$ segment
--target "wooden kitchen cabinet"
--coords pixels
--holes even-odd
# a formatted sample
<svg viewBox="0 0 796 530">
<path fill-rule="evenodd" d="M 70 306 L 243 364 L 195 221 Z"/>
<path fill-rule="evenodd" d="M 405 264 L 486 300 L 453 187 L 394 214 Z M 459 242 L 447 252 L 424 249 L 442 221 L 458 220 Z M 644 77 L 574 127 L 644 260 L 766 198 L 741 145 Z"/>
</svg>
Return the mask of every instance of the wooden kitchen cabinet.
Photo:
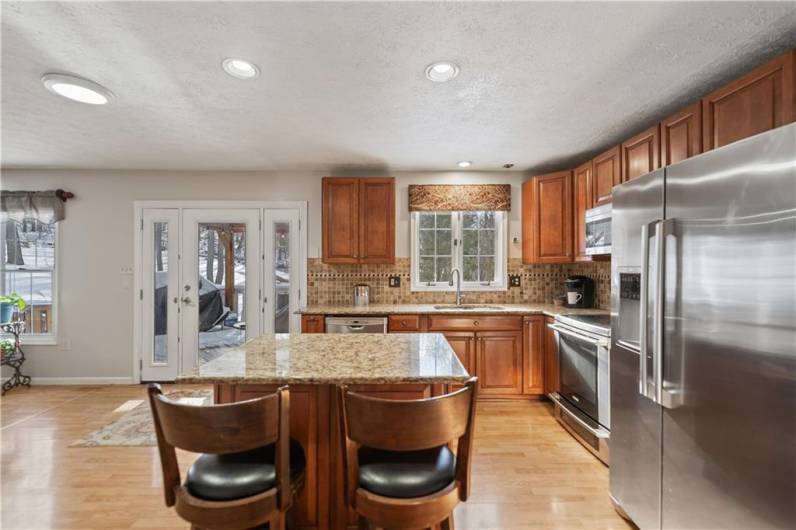
<svg viewBox="0 0 796 530">
<path fill-rule="evenodd" d="M 471 332 L 446 332 L 444 335 L 451 347 L 455 352 L 467 372 L 471 375 L 476 375 L 475 333 Z M 464 385 L 450 385 L 455 389 L 461 388 Z"/>
<path fill-rule="evenodd" d="M 390 177 L 380 178 L 362 178 L 324 177 L 322 187 L 322 261 L 326 263 L 347 264 L 369 263 L 374 264 L 385 264 L 394 263 L 395 245 L 395 212 L 394 179 Z"/>
<path fill-rule="evenodd" d="M 660 122 L 661 150 L 661 166 L 667 166 L 687 159 L 702 153 L 702 107 L 699 101 L 668 117 Z"/>
<path fill-rule="evenodd" d="M 794 98 L 794 61 L 796 61 L 796 51 L 791 50 L 706 96 L 702 99 L 703 129 L 703 150 L 708 151 L 795 121 Z"/>
<path fill-rule="evenodd" d="M 359 208 L 360 212 L 359 233 L 359 262 L 373 264 L 388 264 L 394 262 L 395 252 L 395 211 L 394 178 L 365 178 L 359 180 Z"/>
<path fill-rule="evenodd" d="M 523 256 L 523 263 L 564 263 L 571 262 L 573 257 L 572 171 L 562 171 L 544 175 L 534 176 L 523 184 L 522 218 Z"/>
<path fill-rule="evenodd" d="M 545 337 L 545 320 L 543 316 L 525 316 L 523 324 L 523 393 L 527 395 L 543 395 L 545 390 L 544 367 Z"/>
<path fill-rule="evenodd" d="M 554 323 L 554 318 L 545 316 L 544 320 L 544 381 L 545 393 L 558 392 L 560 386 L 559 382 L 558 349 L 554 331 L 548 325 Z"/>
<path fill-rule="evenodd" d="M 586 234 L 585 213 L 593 205 L 592 178 L 593 168 L 591 160 L 580 166 L 573 171 L 573 249 L 575 261 L 590 261 L 591 257 L 586 254 L 586 249 L 585 238 Z"/>
<path fill-rule="evenodd" d="M 521 331 L 494 331 L 490 332 L 477 332 L 476 337 L 476 373 L 479 379 L 479 394 L 484 396 L 495 395 L 521 395 L 523 391 L 522 364 L 523 360 L 523 339 Z"/>
<path fill-rule="evenodd" d="M 621 159 L 620 146 L 616 146 L 597 156 L 592 160 L 593 168 L 593 185 L 592 189 L 593 197 L 592 201 L 594 206 L 597 206 L 611 202 L 612 187 L 621 183 Z"/>
<path fill-rule="evenodd" d="M 632 137 L 621 144 L 621 159 L 622 181 L 625 182 L 649 173 L 661 167 L 659 154 L 660 148 L 660 143 L 659 124 L 656 125 Z"/>
<path fill-rule="evenodd" d="M 302 315 L 301 320 L 301 333 L 325 333 L 325 315 Z"/>
<path fill-rule="evenodd" d="M 388 316 L 388 331 L 391 333 L 415 333 L 425 331 L 425 318 L 417 314 L 397 314 Z"/>
</svg>

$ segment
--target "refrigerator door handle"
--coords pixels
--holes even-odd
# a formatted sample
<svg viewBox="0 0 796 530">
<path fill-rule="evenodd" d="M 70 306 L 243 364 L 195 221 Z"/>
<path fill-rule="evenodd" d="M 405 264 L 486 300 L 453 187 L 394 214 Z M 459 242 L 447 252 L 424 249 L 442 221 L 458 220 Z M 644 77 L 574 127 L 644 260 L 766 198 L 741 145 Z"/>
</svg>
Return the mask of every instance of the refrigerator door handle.
<svg viewBox="0 0 796 530">
<path fill-rule="evenodd" d="M 659 253 L 656 283 L 656 294 L 655 309 L 656 313 L 655 320 L 655 343 L 656 351 L 654 351 L 654 381 L 656 397 L 655 401 L 662 406 L 669 409 L 677 408 L 681 403 L 682 396 L 677 388 L 664 388 L 664 359 L 665 355 L 664 348 L 664 311 L 666 264 L 671 262 L 666 255 L 671 247 L 667 243 L 669 237 L 676 238 L 676 219 L 668 219 L 661 222 L 658 228 L 658 245 Z M 677 381 L 676 385 L 682 385 L 681 381 Z"/>
<path fill-rule="evenodd" d="M 639 326 L 639 393 L 644 396 L 654 401 L 655 397 L 648 391 L 648 329 L 649 291 L 650 242 L 650 234 L 657 234 L 657 225 L 661 221 L 657 220 L 641 226 L 642 251 L 641 262 L 639 307 L 640 305 Z M 658 267 L 655 268 L 657 273 Z"/>
<path fill-rule="evenodd" d="M 654 402 L 660 404 L 662 397 L 663 363 L 663 342 L 664 276 L 665 258 L 664 254 L 666 238 L 666 227 L 671 226 L 671 220 L 658 221 L 655 229 L 656 245 L 654 281 L 653 322 L 652 328 L 653 332 L 652 340 L 653 348 L 652 356 L 653 362 L 653 376 Z"/>
</svg>

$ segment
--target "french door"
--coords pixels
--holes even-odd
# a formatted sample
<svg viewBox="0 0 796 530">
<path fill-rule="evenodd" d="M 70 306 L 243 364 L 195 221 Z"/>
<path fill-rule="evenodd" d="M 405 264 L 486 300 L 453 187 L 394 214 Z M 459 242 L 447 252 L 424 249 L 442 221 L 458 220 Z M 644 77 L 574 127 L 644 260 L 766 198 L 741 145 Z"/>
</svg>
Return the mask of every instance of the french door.
<svg viewBox="0 0 796 530">
<path fill-rule="evenodd" d="M 198 364 L 210 361 L 263 333 L 287 333 L 300 331 L 300 321 L 295 312 L 301 305 L 301 285 L 305 282 L 303 262 L 307 238 L 302 235 L 301 217 L 307 213 L 299 208 L 252 208 L 140 208 L 141 232 L 139 255 L 140 303 L 140 372 L 142 381 L 172 381 L 181 373 L 188 373 Z"/>
</svg>

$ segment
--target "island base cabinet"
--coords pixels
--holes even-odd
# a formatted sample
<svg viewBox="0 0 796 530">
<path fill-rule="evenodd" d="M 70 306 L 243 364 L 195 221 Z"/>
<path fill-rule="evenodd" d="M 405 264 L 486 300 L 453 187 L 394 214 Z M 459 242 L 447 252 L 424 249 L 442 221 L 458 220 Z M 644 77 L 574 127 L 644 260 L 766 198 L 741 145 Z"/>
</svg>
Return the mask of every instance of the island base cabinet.
<svg viewBox="0 0 796 530">
<path fill-rule="evenodd" d="M 506 396 L 523 394 L 522 374 L 523 357 L 522 338 L 522 331 L 495 331 L 493 332 L 479 332 L 476 336 L 476 373 L 479 379 L 479 395 L 483 396 L 498 395 Z"/>
<path fill-rule="evenodd" d="M 476 374 L 475 366 L 476 364 L 475 357 L 475 333 L 469 332 L 446 332 L 444 335 L 465 369 L 470 374 Z M 463 385 L 451 385 L 451 390 L 457 390 L 463 387 Z"/>
<path fill-rule="evenodd" d="M 341 530 L 356 526 L 356 518 L 345 506 L 342 494 L 343 482 L 342 452 L 340 433 L 340 416 L 337 400 L 337 389 L 336 385 L 320 384 L 295 385 L 289 385 L 290 395 L 290 435 L 303 447 L 306 459 L 306 473 L 304 486 L 294 501 L 293 506 L 288 513 L 288 528 L 302 530 Z M 396 384 L 349 385 L 350 390 L 372 396 L 393 399 L 418 399 L 442 395 L 448 391 L 448 384 Z M 230 403 L 256 398 L 275 392 L 282 384 L 221 383 L 214 385 L 214 399 L 216 404 Z"/>
</svg>

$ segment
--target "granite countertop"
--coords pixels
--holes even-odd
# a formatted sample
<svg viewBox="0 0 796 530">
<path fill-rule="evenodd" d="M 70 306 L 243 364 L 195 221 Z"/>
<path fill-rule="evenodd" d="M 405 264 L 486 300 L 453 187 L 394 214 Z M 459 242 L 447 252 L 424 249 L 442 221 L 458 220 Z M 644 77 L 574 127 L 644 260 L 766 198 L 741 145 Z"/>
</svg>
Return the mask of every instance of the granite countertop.
<svg viewBox="0 0 796 530">
<path fill-rule="evenodd" d="M 470 377 L 443 335 L 439 333 L 415 334 L 277 334 L 265 335 L 252 339 L 240 347 L 200 366 L 192 373 L 178 377 L 178 383 L 327 384 L 453 383 L 466 381 Z"/>
<path fill-rule="evenodd" d="M 601 309 L 578 309 L 541 303 L 517 304 L 484 304 L 485 308 L 463 310 L 454 307 L 441 309 L 435 308 L 435 304 L 371 304 L 367 306 L 359 307 L 348 305 L 308 306 L 296 312 L 302 314 L 345 315 L 378 315 L 401 314 L 487 314 L 506 315 L 529 314 L 544 314 L 550 316 L 556 316 L 562 314 L 609 314 L 609 310 Z"/>
</svg>

